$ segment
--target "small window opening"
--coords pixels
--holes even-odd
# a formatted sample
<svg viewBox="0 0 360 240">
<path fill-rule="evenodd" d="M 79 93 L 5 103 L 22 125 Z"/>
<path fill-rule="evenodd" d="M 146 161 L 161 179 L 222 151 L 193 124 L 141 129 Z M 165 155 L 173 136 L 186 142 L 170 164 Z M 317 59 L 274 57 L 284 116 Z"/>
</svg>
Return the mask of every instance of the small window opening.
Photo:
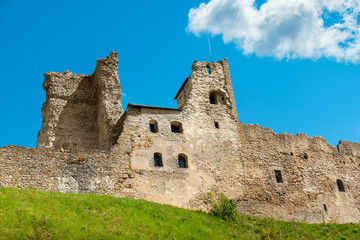
<svg viewBox="0 0 360 240">
<path fill-rule="evenodd" d="M 323 204 L 324 210 L 326 213 L 328 210 L 326 204 Z"/>
<path fill-rule="evenodd" d="M 149 123 L 149 127 L 151 132 L 155 133 L 158 132 L 158 125 L 156 120 L 151 120 Z"/>
<path fill-rule="evenodd" d="M 214 93 L 213 92 L 210 96 L 210 104 L 216 104 L 216 97 Z"/>
<path fill-rule="evenodd" d="M 304 153 L 304 159 L 307 160 L 309 158 L 307 153 Z"/>
<path fill-rule="evenodd" d="M 225 95 L 223 93 L 215 91 L 214 91 L 210 93 L 210 98 L 209 96 L 210 104 L 225 104 Z"/>
<path fill-rule="evenodd" d="M 219 123 L 217 122 L 215 122 L 215 128 L 219 129 Z"/>
<path fill-rule="evenodd" d="M 294 156 L 294 153 L 292 152 L 289 153 L 291 154 L 289 155 Z"/>
<path fill-rule="evenodd" d="M 282 175 L 280 170 L 274 170 L 275 173 L 276 183 L 283 183 Z"/>
<path fill-rule="evenodd" d="M 160 167 L 164 166 L 163 165 L 162 159 L 162 155 L 159 153 L 154 153 L 154 165 Z"/>
<path fill-rule="evenodd" d="M 183 132 L 182 125 L 180 122 L 171 122 L 171 131 L 175 133 L 181 133 Z"/>
<path fill-rule="evenodd" d="M 341 192 L 345 192 L 345 190 L 343 182 L 339 179 L 337 179 L 336 183 L 337 181 L 338 190 Z"/>
<path fill-rule="evenodd" d="M 185 155 L 181 154 L 179 154 L 178 157 L 178 163 L 180 168 L 188 168 L 187 157 Z"/>
<path fill-rule="evenodd" d="M 212 73 L 211 72 L 209 66 L 207 64 L 206 69 L 208 74 Z"/>
</svg>

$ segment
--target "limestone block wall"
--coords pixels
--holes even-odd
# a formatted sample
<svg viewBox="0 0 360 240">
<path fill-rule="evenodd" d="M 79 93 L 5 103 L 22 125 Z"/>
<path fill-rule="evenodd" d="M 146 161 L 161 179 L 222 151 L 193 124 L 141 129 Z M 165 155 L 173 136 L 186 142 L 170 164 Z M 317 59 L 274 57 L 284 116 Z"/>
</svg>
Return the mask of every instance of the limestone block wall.
<svg viewBox="0 0 360 240">
<path fill-rule="evenodd" d="M 42 147 L 86 148 L 91 149 L 110 149 L 111 145 L 110 137 L 114 126 L 122 114 L 120 82 L 118 76 L 118 62 L 117 53 L 113 52 L 106 58 L 98 60 L 96 69 L 94 74 L 87 76 L 76 74 L 72 74 L 69 70 L 62 73 L 49 72 L 44 74 L 45 78 L 43 87 L 46 92 L 46 101 L 43 105 L 42 111 L 43 125 L 38 135 L 37 146 Z"/>
<path fill-rule="evenodd" d="M 136 181 L 133 189 L 139 197 L 147 200 L 167 204 L 188 208 L 204 208 L 203 204 L 193 204 L 199 196 L 205 198 L 207 192 L 211 191 L 211 187 L 215 182 L 214 178 L 200 169 L 200 162 L 194 144 L 188 140 L 187 136 L 192 133 L 188 122 L 184 121 L 181 111 L 177 109 L 151 108 L 140 106 L 128 106 L 125 115 L 123 130 L 117 143 L 112 149 L 112 151 L 128 146 L 127 150 L 132 169 L 140 169 L 144 173 L 136 176 Z M 183 133 L 177 133 L 171 132 L 171 122 L 175 121 L 182 123 L 183 129 Z M 179 154 L 185 155 L 187 159 L 187 168 L 179 168 L 178 159 Z M 149 130 L 149 121 L 157 121 L 158 131 L 154 133 Z M 155 153 L 161 154 L 162 162 L 162 166 L 155 166 L 154 157 Z"/>
<path fill-rule="evenodd" d="M 134 192 L 131 188 L 133 187 L 135 179 L 135 174 L 141 174 L 141 171 L 132 171 L 127 163 L 119 159 L 120 156 L 109 151 L 85 150 L 63 150 L 38 148 L 34 149 L 15 146 L 6 146 L 0 149 L 0 186 L 5 187 L 9 187 L 26 188 L 69 193 L 85 193 L 108 194 L 116 196 L 120 196 L 135 197 Z"/>
<path fill-rule="evenodd" d="M 239 136 L 242 144 L 238 177 L 235 181 L 242 186 L 243 192 L 237 196 L 237 200 L 240 212 L 255 215 L 272 217 L 285 220 L 309 222 L 322 222 L 323 217 L 327 222 L 358 222 L 360 218 L 359 185 L 360 158 L 357 154 L 360 148 L 360 144 L 341 142 L 338 147 L 332 147 L 321 137 L 310 138 L 303 134 L 294 135 L 290 134 L 275 134 L 272 130 L 254 125 L 244 125 L 239 122 Z M 276 183 L 274 170 L 280 170 L 283 178 L 283 183 Z M 339 191 L 337 184 L 338 179 L 342 181 L 346 192 Z M 338 149 L 352 149 L 345 153 Z"/>
</svg>

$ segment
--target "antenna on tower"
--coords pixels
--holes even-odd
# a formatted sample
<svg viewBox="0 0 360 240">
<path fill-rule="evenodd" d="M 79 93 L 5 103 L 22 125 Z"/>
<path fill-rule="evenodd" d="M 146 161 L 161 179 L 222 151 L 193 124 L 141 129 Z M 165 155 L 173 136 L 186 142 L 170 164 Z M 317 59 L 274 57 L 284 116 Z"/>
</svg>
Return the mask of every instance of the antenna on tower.
<svg viewBox="0 0 360 240">
<path fill-rule="evenodd" d="M 212 57 L 211 47 L 210 42 L 210 35 L 208 35 L 208 41 L 210 56 L 211 62 L 213 62 Z"/>
</svg>

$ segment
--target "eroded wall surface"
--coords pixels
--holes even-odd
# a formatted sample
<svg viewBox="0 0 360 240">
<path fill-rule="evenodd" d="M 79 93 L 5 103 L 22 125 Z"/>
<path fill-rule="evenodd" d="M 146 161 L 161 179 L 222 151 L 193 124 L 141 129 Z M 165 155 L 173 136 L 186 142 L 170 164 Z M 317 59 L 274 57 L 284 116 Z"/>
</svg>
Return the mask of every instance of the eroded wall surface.
<svg viewBox="0 0 360 240">
<path fill-rule="evenodd" d="M 359 185 L 360 178 L 359 171 L 360 157 L 359 153 L 360 145 L 343 141 L 336 147 L 330 146 L 322 137 L 314 137 L 310 138 L 303 134 L 294 135 L 290 134 L 275 134 L 272 130 L 254 125 L 244 125 L 239 122 L 239 135 L 242 143 L 239 171 L 233 183 L 241 184 L 243 192 L 236 197 L 240 211 L 247 214 L 272 217 L 285 220 L 309 222 L 322 222 L 324 217 L 325 222 L 358 222 L 360 218 Z M 274 170 L 280 170 L 283 178 L 283 183 L 277 183 Z M 337 184 L 338 179 L 344 183 L 345 191 L 339 191 Z"/>
<path fill-rule="evenodd" d="M 45 78 L 43 87 L 46 92 L 46 101 L 43 105 L 42 111 L 43 125 L 38 135 L 37 146 L 50 148 L 53 147 L 76 148 L 101 149 L 110 149 L 111 145 L 110 137 L 111 137 L 113 128 L 122 115 L 123 111 L 121 103 L 121 97 L 120 82 L 118 76 L 118 60 L 117 53 L 113 52 L 106 58 L 98 60 L 95 72 L 91 75 L 86 76 L 78 74 L 72 74 L 69 70 L 62 73 L 49 72 L 44 74 Z"/>
<path fill-rule="evenodd" d="M 0 186 L 7 187 L 27 188 L 68 193 L 85 193 L 108 194 L 116 196 L 125 196 L 134 197 L 130 189 L 134 186 L 135 171 L 130 170 L 130 163 L 123 160 L 109 151 L 91 150 L 68 150 L 37 148 L 27 148 L 16 146 L 6 146 L 0 149 Z"/>
</svg>

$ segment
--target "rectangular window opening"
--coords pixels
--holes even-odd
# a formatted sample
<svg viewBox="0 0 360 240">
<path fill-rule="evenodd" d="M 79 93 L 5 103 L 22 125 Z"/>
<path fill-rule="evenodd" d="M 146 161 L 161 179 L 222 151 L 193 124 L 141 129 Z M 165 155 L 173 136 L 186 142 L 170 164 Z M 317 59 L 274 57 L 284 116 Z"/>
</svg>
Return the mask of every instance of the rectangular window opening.
<svg viewBox="0 0 360 240">
<path fill-rule="evenodd" d="M 177 122 L 171 122 L 171 131 L 174 133 L 181 133 L 183 132 L 182 125 L 181 123 Z"/>
<path fill-rule="evenodd" d="M 274 170 L 276 179 L 276 183 L 283 183 L 283 180 L 282 175 L 280 170 Z"/>
<path fill-rule="evenodd" d="M 217 122 L 215 122 L 215 128 L 219 129 L 219 123 Z"/>
<path fill-rule="evenodd" d="M 154 124 L 150 124 L 150 131 L 154 133 L 157 132 L 156 125 Z"/>
<path fill-rule="evenodd" d="M 163 165 L 162 161 L 162 157 L 160 153 L 155 153 L 154 156 L 154 165 L 158 167 L 162 167 Z"/>
</svg>

